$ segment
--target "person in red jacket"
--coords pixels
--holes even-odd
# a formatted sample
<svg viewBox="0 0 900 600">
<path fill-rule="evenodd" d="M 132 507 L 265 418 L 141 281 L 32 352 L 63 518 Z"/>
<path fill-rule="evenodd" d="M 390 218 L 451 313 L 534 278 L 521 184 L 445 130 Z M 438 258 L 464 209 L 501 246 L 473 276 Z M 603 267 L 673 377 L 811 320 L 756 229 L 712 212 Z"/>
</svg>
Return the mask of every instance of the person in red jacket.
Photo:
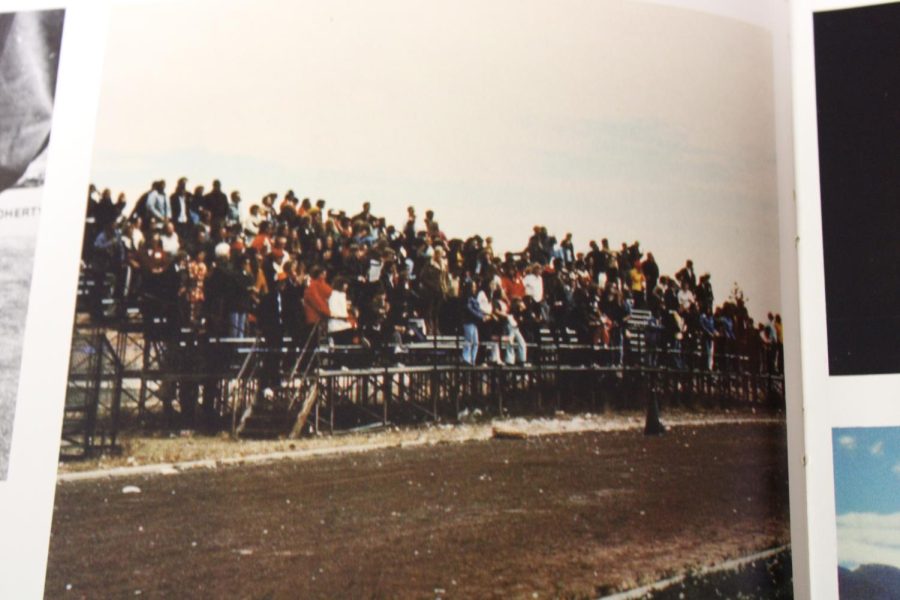
<svg viewBox="0 0 900 600">
<path fill-rule="evenodd" d="M 328 306 L 328 300 L 332 292 L 331 286 L 327 283 L 326 278 L 327 273 L 326 269 L 314 265 L 310 273 L 311 280 L 305 292 L 303 302 L 307 325 L 316 326 L 326 321 L 330 316 L 330 312 Z"/>
</svg>

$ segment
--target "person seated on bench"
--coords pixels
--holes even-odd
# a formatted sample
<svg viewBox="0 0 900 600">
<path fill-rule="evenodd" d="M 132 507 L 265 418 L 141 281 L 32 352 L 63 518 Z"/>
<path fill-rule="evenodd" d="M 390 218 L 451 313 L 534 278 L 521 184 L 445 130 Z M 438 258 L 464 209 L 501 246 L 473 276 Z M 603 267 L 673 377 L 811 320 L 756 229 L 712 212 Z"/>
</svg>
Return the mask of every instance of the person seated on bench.
<svg viewBox="0 0 900 600">
<path fill-rule="evenodd" d="M 332 283 L 332 291 L 328 299 L 328 307 L 330 315 L 328 322 L 328 336 L 336 345 L 352 344 L 357 333 L 355 319 L 351 313 L 346 293 L 348 286 L 347 281 L 342 277 L 336 277 Z"/>
<path fill-rule="evenodd" d="M 527 364 L 527 345 L 515 318 L 511 313 L 509 305 L 503 295 L 502 290 L 498 288 L 494 291 L 493 313 L 503 328 L 503 339 L 505 343 L 505 354 L 504 358 L 507 365 L 514 365 L 518 359 L 518 364 Z"/>
<path fill-rule="evenodd" d="M 476 297 L 479 307 L 486 317 L 479 326 L 480 331 L 479 333 L 484 339 L 489 340 L 485 344 L 487 352 L 484 362 L 496 365 L 502 364 L 500 353 L 500 343 L 494 340 L 502 335 L 504 327 L 493 312 L 494 308 L 491 299 L 495 285 L 492 280 L 487 279 L 483 283 Z"/>
</svg>

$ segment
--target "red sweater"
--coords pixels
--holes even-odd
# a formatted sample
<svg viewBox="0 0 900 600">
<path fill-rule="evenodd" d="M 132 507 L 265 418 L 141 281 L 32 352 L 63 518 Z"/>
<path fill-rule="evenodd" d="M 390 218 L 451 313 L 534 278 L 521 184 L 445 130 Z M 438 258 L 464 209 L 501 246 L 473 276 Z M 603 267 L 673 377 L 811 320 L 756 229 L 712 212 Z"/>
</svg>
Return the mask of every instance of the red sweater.
<svg viewBox="0 0 900 600">
<path fill-rule="evenodd" d="M 516 274 L 513 278 L 511 278 L 504 276 L 501 277 L 501 284 L 507 296 L 510 300 L 524 298 L 525 294 L 525 287 L 521 275 Z"/>
<path fill-rule="evenodd" d="M 331 286 L 323 279 L 315 279 L 310 282 L 305 292 L 303 301 L 306 319 L 307 324 L 313 325 L 330 316 L 330 312 L 328 306 L 328 299 L 332 292 Z"/>
</svg>

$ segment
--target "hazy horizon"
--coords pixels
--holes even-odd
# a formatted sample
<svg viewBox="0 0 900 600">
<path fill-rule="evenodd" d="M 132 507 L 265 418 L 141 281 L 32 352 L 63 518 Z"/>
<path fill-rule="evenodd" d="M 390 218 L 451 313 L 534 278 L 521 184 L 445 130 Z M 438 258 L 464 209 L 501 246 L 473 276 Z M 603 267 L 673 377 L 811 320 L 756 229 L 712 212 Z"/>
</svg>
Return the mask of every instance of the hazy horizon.
<svg viewBox="0 0 900 600">
<path fill-rule="evenodd" d="M 450 237 L 492 236 L 500 251 L 523 248 L 534 224 L 543 224 L 559 238 L 572 231 L 578 251 L 587 249 L 588 240 L 608 237 L 612 246 L 637 240 L 656 256 L 664 273 L 673 273 L 690 257 L 699 272 L 711 271 L 717 302 L 725 299 L 736 280 L 750 298 L 751 313 L 758 318 L 779 307 L 778 242 L 771 39 L 766 30 L 748 23 L 677 8 L 632 2 L 498 2 L 487 5 L 394 1 L 373 5 L 351 0 L 323 5 L 197 1 L 116 5 L 111 19 L 92 170 L 93 182 L 134 199 L 155 179 L 166 178 L 170 191 L 177 177 L 188 176 L 190 187 L 220 178 L 226 191 L 240 189 L 246 208 L 267 193 L 293 189 L 299 197 L 324 198 L 330 206 L 356 212 L 364 200 L 393 224 L 402 224 L 407 206 L 435 210 L 441 226 Z"/>
</svg>

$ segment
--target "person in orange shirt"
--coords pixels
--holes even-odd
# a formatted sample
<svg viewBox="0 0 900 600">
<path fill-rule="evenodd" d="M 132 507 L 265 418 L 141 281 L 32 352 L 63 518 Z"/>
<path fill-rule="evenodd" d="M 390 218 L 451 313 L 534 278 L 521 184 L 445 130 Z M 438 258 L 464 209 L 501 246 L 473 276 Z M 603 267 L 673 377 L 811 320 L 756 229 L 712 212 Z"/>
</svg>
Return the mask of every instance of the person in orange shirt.
<svg viewBox="0 0 900 600">
<path fill-rule="evenodd" d="M 270 226 L 270 222 L 264 221 L 259 224 L 258 233 L 252 241 L 250 247 L 256 250 L 257 255 L 263 257 L 268 255 L 272 249 L 272 241 L 269 234 Z"/>
<path fill-rule="evenodd" d="M 333 290 L 326 280 L 327 273 L 326 269 L 314 265 L 310 272 L 311 280 L 304 294 L 303 303 L 306 320 L 307 324 L 311 326 L 317 326 L 321 323 L 326 323 L 330 315 L 328 300 Z"/>
</svg>

